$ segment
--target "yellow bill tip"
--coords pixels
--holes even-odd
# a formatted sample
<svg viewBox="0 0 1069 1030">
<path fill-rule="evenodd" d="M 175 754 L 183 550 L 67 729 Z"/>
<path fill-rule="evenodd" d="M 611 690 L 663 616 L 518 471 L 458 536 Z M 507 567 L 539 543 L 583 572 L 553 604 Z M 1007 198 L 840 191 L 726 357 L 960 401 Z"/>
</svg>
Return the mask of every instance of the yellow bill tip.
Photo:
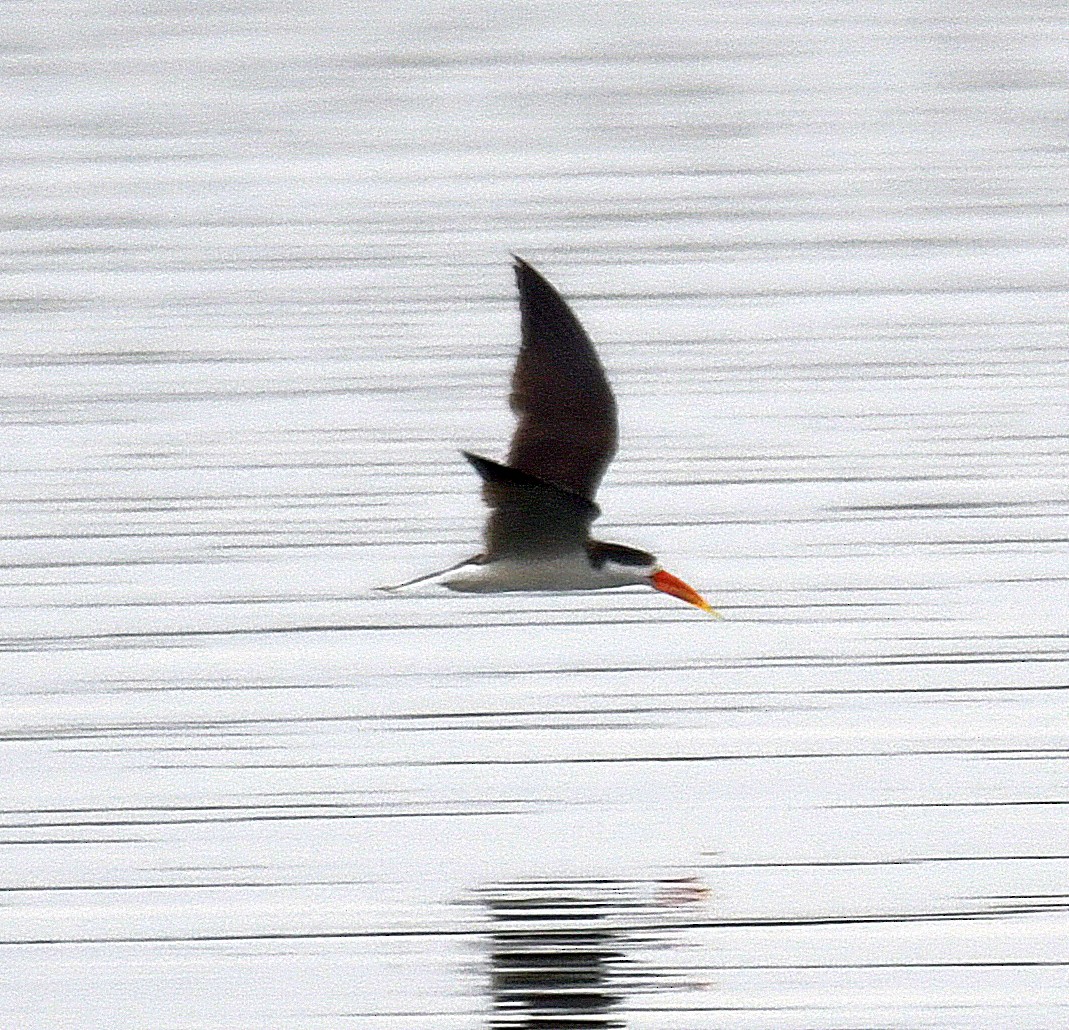
<svg viewBox="0 0 1069 1030">
<path fill-rule="evenodd" d="M 715 618 L 722 619 L 722 615 L 715 609 L 691 587 L 679 578 L 663 570 L 659 570 L 650 577 L 650 584 L 656 589 L 678 598 L 710 614 Z"/>
</svg>

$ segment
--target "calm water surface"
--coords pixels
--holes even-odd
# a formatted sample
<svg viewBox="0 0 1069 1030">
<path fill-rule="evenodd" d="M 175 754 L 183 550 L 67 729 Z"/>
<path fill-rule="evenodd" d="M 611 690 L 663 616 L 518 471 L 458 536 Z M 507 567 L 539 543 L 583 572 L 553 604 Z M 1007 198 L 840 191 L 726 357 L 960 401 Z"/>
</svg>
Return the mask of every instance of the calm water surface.
<svg viewBox="0 0 1069 1030">
<path fill-rule="evenodd" d="M 0 1023 L 21 1028 L 563 1027 L 702 1028 L 1060 1028 L 1069 1017 L 1069 521 L 1069 148 L 1069 16 L 1042 0 L 971 9 L 951 4 L 402 4 L 92 5 L 12 3 L 0 29 L 0 417 L 0 899 Z M 378 596 L 372 590 L 470 554 L 482 525 L 476 483 L 458 448 L 501 456 L 512 426 L 503 396 L 518 336 L 509 251 L 535 261 L 572 300 L 599 346 L 621 404 L 622 452 L 603 485 L 601 535 L 653 550 L 726 613 L 721 624 L 659 594 Z"/>
</svg>

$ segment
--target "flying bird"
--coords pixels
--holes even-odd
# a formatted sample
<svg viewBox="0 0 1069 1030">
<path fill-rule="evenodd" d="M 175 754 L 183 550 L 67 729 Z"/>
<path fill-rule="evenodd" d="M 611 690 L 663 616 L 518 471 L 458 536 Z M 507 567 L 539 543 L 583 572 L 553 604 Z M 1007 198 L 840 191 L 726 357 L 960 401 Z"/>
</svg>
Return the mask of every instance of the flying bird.
<svg viewBox="0 0 1069 1030">
<path fill-rule="evenodd" d="M 510 405 L 518 419 L 505 464 L 468 452 L 462 452 L 483 480 L 483 497 L 489 509 L 482 552 L 453 566 L 386 589 L 393 590 L 439 577 L 442 585 L 454 591 L 476 592 L 588 590 L 642 584 L 671 595 L 716 616 L 720 614 L 686 583 L 663 569 L 655 556 L 638 548 L 592 539 L 589 528 L 601 511 L 594 501 L 596 490 L 617 449 L 618 429 L 615 397 L 592 343 L 574 313 L 552 285 L 530 263 L 514 257 L 521 316 L 521 344 L 511 382 Z"/>
</svg>

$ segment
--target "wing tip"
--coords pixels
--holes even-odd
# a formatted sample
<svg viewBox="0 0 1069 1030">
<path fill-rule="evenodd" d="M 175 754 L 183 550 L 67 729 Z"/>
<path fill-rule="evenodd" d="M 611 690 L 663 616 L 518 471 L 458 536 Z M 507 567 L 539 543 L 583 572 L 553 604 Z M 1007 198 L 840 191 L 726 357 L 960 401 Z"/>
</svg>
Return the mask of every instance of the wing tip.
<svg viewBox="0 0 1069 1030">
<path fill-rule="evenodd" d="M 521 297 L 521 302 L 531 294 L 532 289 L 538 291 L 545 291 L 557 298 L 560 303 L 564 303 L 557 290 L 535 266 L 517 254 L 511 254 L 518 289 Z"/>
<path fill-rule="evenodd" d="M 461 450 L 461 453 L 485 482 L 510 483 L 516 485 L 530 485 L 530 481 L 539 482 L 519 470 L 465 450 Z"/>
<path fill-rule="evenodd" d="M 480 467 L 480 463 L 486 460 L 475 454 L 461 448 L 460 452 L 465 459 L 478 471 Z"/>
</svg>

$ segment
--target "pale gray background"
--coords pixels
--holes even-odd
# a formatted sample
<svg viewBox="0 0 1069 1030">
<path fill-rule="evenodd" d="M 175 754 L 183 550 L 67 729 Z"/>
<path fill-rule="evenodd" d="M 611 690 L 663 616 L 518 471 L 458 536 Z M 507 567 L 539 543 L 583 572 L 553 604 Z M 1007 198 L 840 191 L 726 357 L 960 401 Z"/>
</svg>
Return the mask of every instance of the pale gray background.
<svg viewBox="0 0 1069 1030">
<path fill-rule="evenodd" d="M 9 1028 L 480 1027 L 490 1003 L 483 886 L 520 879 L 604 878 L 647 892 L 662 944 L 631 956 L 673 986 L 622 985 L 613 1018 L 640 1028 L 1058 1028 L 1069 1019 L 1066 436 L 1069 411 L 1069 20 L 1064 3 L 94 3 L 6 2 L 0 22 L 0 470 L 0 731 L 0 1023 Z M 481 520 L 476 481 L 457 448 L 502 456 L 512 424 L 503 397 L 518 334 L 509 251 L 534 260 L 572 300 L 598 344 L 621 403 L 622 451 L 601 492 L 603 535 L 651 549 L 726 612 L 722 623 L 653 593 L 379 597 L 368 588 L 451 563 L 476 547 Z M 655 881 L 694 876 L 705 896 L 668 905 Z"/>
</svg>

